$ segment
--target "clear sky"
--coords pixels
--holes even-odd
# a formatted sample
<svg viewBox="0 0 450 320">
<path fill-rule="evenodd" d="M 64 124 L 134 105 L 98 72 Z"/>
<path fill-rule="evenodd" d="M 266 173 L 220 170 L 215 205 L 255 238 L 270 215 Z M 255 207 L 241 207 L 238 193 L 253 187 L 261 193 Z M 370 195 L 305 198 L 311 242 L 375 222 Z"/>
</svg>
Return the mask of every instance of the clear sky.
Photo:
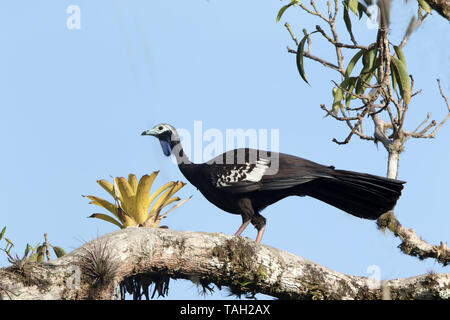
<svg viewBox="0 0 450 320">
<path fill-rule="evenodd" d="M 159 144 L 154 138 L 140 136 L 141 132 L 160 122 L 170 123 L 176 127 L 193 130 L 195 121 L 202 121 L 203 129 L 279 129 L 280 151 L 344 169 L 385 175 L 387 155 L 382 146 L 356 139 L 344 147 L 333 144 L 332 138 L 344 139 L 348 131 L 343 124 L 324 117 L 318 105 L 331 103 L 332 80 L 340 81 L 337 74 L 310 60 L 305 60 L 305 69 L 311 87 L 302 81 L 296 69 L 294 55 L 287 53 L 285 45 L 294 46 L 283 24 L 288 20 L 298 37 L 303 27 L 311 31 L 320 22 L 296 8 L 287 11 L 279 24 L 274 21 L 282 1 L 197 0 L 193 1 L 14 1 L 0 2 L 0 88 L 1 202 L 0 227 L 7 225 L 7 236 L 15 242 L 18 253 L 22 254 L 26 244 L 41 242 L 46 231 L 51 243 L 70 251 L 87 241 L 116 229 L 112 224 L 86 217 L 100 210 L 80 195 L 87 194 L 109 197 L 96 183 L 97 179 L 134 174 L 139 176 L 160 169 L 157 185 L 170 180 L 185 180 L 175 165 L 162 154 Z M 397 247 L 399 240 L 376 229 L 375 222 L 356 218 L 311 198 L 288 198 L 263 211 L 268 223 L 262 243 L 302 256 L 334 270 L 353 275 L 369 276 L 368 267 L 377 265 L 382 279 L 413 276 L 431 271 L 450 272 L 431 260 L 422 261 L 402 254 Z M 450 174 L 450 123 L 442 127 L 435 140 L 409 140 L 401 157 L 399 178 L 408 181 L 395 212 L 402 224 L 433 244 L 449 240 L 450 218 L 448 203 Z M 415 87 L 423 92 L 412 100 L 406 123 L 406 129 L 414 129 L 430 111 L 433 119 L 440 120 L 446 115 L 446 109 L 437 87 L 436 78 L 440 78 L 445 92 L 450 96 L 450 25 L 435 12 L 412 36 L 405 49 L 409 72 L 415 76 Z M 190 201 L 170 214 L 164 223 L 173 229 L 233 234 L 241 223 L 241 217 L 223 212 L 211 204 L 189 184 L 179 192 L 181 196 L 194 195 Z M 406 10 L 401 1 L 396 1 L 392 14 L 392 42 L 398 43 L 415 8 L 412 1 Z M 169 294 L 170 299 L 199 298 L 195 286 L 189 282 L 173 281 Z M 352 16 L 358 39 L 365 45 L 375 41 L 376 30 L 371 30 Z M 68 29 L 66 23 L 70 14 L 65 12 L 70 5 L 79 5 L 81 16 L 80 29 Z M 314 36 L 313 53 L 333 60 L 333 48 Z M 257 231 L 250 225 L 242 235 L 254 239 Z M 218 292 L 206 298 L 226 298 L 226 292 Z M 0 265 L 7 265 L 5 254 L 0 254 Z M 346 42 L 345 28 L 341 23 L 338 27 Z"/>
</svg>

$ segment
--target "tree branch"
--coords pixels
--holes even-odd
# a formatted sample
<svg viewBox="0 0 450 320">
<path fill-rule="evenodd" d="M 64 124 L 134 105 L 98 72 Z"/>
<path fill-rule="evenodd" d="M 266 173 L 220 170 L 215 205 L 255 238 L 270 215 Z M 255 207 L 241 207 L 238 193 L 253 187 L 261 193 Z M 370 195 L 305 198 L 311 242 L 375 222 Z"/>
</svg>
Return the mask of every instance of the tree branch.
<svg viewBox="0 0 450 320">
<path fill-rule="evenodd" d="M 431 7 L 433 9 L 439 13 L 442 16 L 448 20 L 450 20 L 450 2 L 447 0 L 425 0 Z"/>
<path fill-rule="evenodd" d="M 280 298 L 309 299 L 381 299 L 388 287 L 391 299 L 415 299 L 426 298 L 445 299 L 450 297 L 450 274 L 427 274 L 405 279 L 384 280 L 383 286 L 374 280 L 363 277 L 345 275 L 284 251 L 280 251 L 275 248 L 259 244 L 249 239 L 216 233 L 184 232 L 162 229 L 132 227 L 107 234 L 86 244 L 63 257 L 46 263 L 28 263 L 26 270 L 18 271 L 12 267 L 0 269 L 0 287 L 14 294 L 7 294 L 0 291 L 0 299 L 112 299 L 119 284 L 128 277 L 138 274 L 164 274 L 169 277 L 187 279 L 203 285 L 213 283 L 219 286 L 228 286 L 241 293 L 261 293 Z M 108 251 L 108 263 L 116 266 L 108 281 L 98 282 L 94 286 L 91 273 L 85 273 L 87 252 L 91 252 L 89 247 L 96 246 Z M 77 268 L 80 269 L 78 283 L 75 277 Z"/>
<path fill-rule="evenodd" d="M 421 260 L 428 258 L 433 258 L 435 259 L 444 266 L 448 265 L 450 262 L 450 248 L 448 248 L 446 243 L 440 242 L 439 246 L 435 245 L 431 245 L 422 239 L 418 237 L 413 229 L 407 229 L 401 225 L 392 212 L 391 211 L 381 216 L 377 221 L 377 225 L 383 231 L 387 228 L 394 233 L 394 235 L 401 239 L 401 244 L 398 246 L 405 254 L 417 257 Z"/>
</svg>

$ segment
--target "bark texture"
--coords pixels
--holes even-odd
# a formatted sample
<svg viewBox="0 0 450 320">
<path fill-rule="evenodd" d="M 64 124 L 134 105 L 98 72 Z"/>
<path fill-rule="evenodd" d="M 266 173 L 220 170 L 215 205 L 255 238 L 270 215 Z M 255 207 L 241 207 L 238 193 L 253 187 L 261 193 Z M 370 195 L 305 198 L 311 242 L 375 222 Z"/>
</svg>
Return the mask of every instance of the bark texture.
<svg viewBox="0 0 450 320">
<path fill-rule="evenodd" d="M 439 13 L 442 16 L 448 20 L 450 20 L 450 1 L 448 0 L 426 0 L 426 1 L 431 7 L 433 9 Z"/>
<path fill-rule="evenodd" d="M 162 274 L 175 278 L 189 279 L 195 283 L 209 284 L 213 283 L 219 286 L 227 286 L 242 292 L 261 293 L 280 298 L 297 299 L 380 299 L 387 294 L 393 299 L 450 299 L 450 274 L 427 274 L 410 278 L 389 280 L 379 283 L 364 277 L 345 275 L 284 251 L 264 245 L 258 244 L 251 240 L 217 233 L 183 232 L 164 229 L 142 228 L 127 228 L 103 236 L 86 244 L 63 257 L 46 263 L 35 264 L 31 263 L 20 269 L 13 267 L 0 269 L 0 299 L 113 299 L 119 284 L 128 277 L 138 274 Z M 107 259 L 103 264 L 96 264 L 97 268 L 92 268 L 92 252 Z M 115 267 L 105 272 L 105 264 Z M 197 294 L 194 289 L 193 298 Z"/>
</svg>

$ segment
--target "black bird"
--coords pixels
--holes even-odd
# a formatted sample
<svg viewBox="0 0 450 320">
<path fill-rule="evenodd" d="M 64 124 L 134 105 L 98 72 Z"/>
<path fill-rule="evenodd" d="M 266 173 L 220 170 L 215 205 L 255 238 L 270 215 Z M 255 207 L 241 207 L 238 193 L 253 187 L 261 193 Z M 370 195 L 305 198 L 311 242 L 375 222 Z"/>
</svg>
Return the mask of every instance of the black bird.
<svg viewBox="0 0 450 320">
<path fill-rule="evenodd" d="M 141 134 L 154 136 L 159 139 L 163 152 L 167 156 L 173 154 L 176 158 L 180 170 L 187 180 L 191 183 L 212 203 L 224 211 L 242 216 L 242 224 L 234 235 L 240 235 L 250 222 L 254 225 L 258 231 L 256 242 L 260 242 L 264 231 L 266 219 L 259 213 L 266 207 L 288 196 L 310 196 L 329 204 L 355 216 L 366 219 L 374 220 L 384 213 L 392 209 L 400 196 L 405 182 L 368 174 L 336 169 L 332 166 L 326 166 L 298 157 L 281 153 L 269 152 L 246 148 L 231 150 L 205 163 L 195 164 L 190 161 L 183 151 L 177 131 L 169 124 L 159 124 Z"/>
</svg>

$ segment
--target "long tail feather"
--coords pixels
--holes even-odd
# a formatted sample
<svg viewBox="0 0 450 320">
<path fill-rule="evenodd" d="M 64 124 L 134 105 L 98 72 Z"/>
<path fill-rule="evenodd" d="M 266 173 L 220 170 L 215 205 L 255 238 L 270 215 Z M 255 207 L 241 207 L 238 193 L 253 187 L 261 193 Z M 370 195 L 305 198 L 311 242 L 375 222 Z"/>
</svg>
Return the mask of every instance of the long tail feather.
<svg viewBox="0 0 450 320">
<path fill-rule="evenodd" d="M 376 219 L 382 214 L 392 209 L 400 196 L 403 188 L 404 181 L 396 180 L 367 174 L 341 170 L 335 170 L 333 176 L 316 179 L 305 184 L 302 193 L 327 203 L 355 216 L 372 220 Z"/>
</svg>

